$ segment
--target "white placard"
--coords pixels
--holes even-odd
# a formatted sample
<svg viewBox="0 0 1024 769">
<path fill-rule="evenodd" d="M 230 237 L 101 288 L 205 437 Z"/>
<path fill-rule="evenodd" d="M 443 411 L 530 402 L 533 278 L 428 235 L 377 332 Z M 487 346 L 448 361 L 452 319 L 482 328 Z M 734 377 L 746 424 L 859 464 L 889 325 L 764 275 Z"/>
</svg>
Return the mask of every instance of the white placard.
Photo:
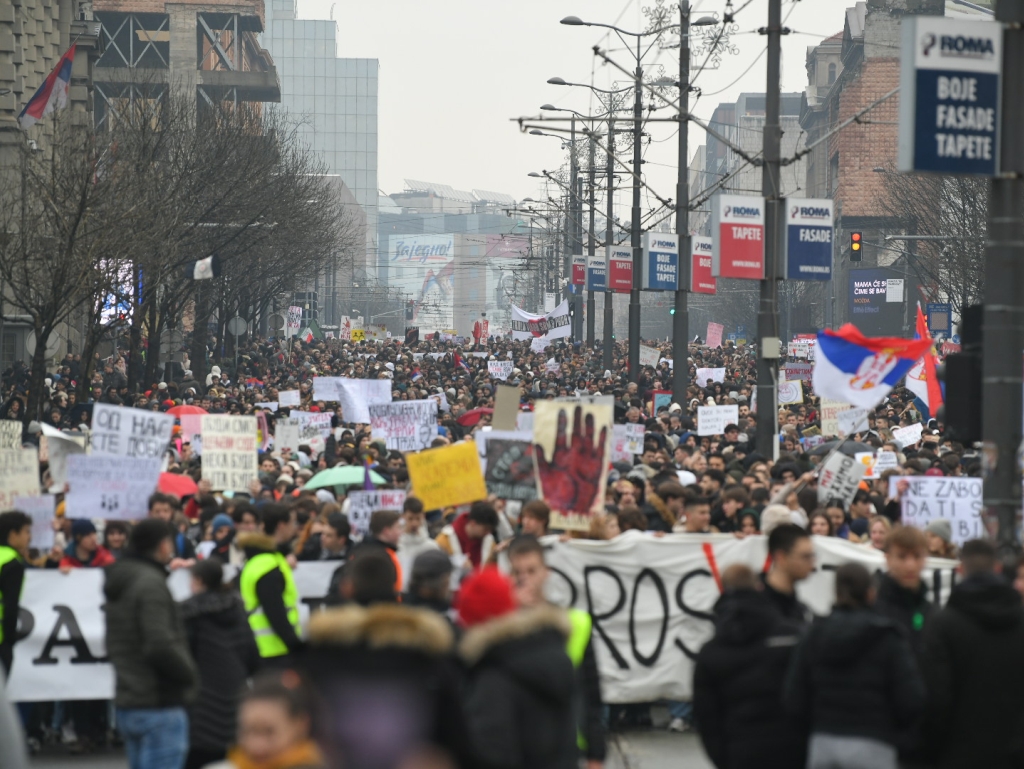
<svg viewBox="0 0 1024 769">
<path fill-rule="evenodd" d="M 370 422 L 374 439 L 380 438 L 384 439 L 389 450 L 405 451 L 416 451 L 429 448 L 431 443 L 437 436 L 437 425 L 438 403 L 432 399 L 400 401 L 383 404 L 374 404 L 369 407 Z"/>
<path fill-rule="evenodd" d="M 313 377 L 313 396 L 314 400 L 321 400 L 329 402 L 341 402 L 341 377 Z M 299 406 L 299 399 L 296 398 L 295 406 Z"/>
<path fill-rule="evenodd" d="M 300 436 L 300 423 L 298 419 L 294 418 L 277 419 L 275 424 L 274 445 L 275 449 L 279 452 L 285 452 L 294 453 L 302 443 Z"/>
<path fill-rule="evenodd" d="M 834 399 L 826 398 L 821 398 L 818 411 L 821 427 L 822 435 L 830 438 L 839 435 L 839 428 L 837 416 L 839 413 L 850 408 L 848 403 Z"/>
<path fill-rule="evenodd" d="M 726 425 L 739 422 L 738 405 L 725 405 L 721 406 L 698 406 L 698 436 L 710 436 L 724 434 Z"/>
<path fill-rule="evenodd" d="M 707 386 L 707 381 L 724 383 L 725 371 L 723 366 L 718 368 L 697 368 L 695 374 L 695 384 L 699 387 L 703 388 Z"/>
<path fill-rule="evenodd" d="M 94 518 L 132 520 L 144 518 L 148 513 L 148 498 L 155 491 L 159 478 L 161 463 L 160 457 L 135 457 L 75 454 L 68 457 L 67 463 L 69 492 L 66 496 L 66 518 Z M 205 456 L 203 462 L 205 468 L 206 460 Z"/>
<path fill-rule="evenodd" d="M 86 454 L 87 437 L 81 434 L 75 435 L 64 433 L 46 424 L 41 424 L 42 435 L 46 441 L 47 457 L 50 479 L 50 487 L 55 493 L 63 491 L 67 478 L 67 457 L 72 454 Z"/>
<path fill-rule="evenodd" d="M 301 390 L 285 390 L 278 393 L 278 404 L 282 407 L 299 407 L 301 403 Z"/>
<path fill-rule="evenodd" d="M 32 520 L 31 546 L 45 552 L 54 546 L 54 534 L 53 523 L 55 515 L 56 498 L 48 493 L 36 496 L 19 496 L 14 499 L 13 508 L 30 516 Z"/>
<path fill-rule="evenodd" d="M 0 449 L 0 512 L 13 509 L 14 499 L 21 496 L 37 496 L 40 492 L 39 464 L 37 448 L 26 448 Z"/>
<path fill-rule="evenodd" d="M 258 409 L 262 409 L 269 410 L 275 413 L 278 411 L 280 403 L 276 402 L 257 402 L 254 406 Z"/>
<path fill-rule="evenodd" d="M 782 381 L 781 376 L 777 386 L 778 394 L 778 402 L 780 405 L 795 404 L 799 404 L 803 402 L 803 397 L 802 382 L 798 380 L 790 381 Z"/>
<path fill-rule="evenodd" d="M 903 301 L 904 279 L 897 279 L 887 278 L 886 295 L 886 303 L 897 303 Z"/>
<path fill-rule="evenodd" d="M 825 503 L 833 499 L 842 500 L 847 507 L 851 502 L 865 473 L 866 467 L 855 458 L 836 451 L 829 456 L 819 471 L 818 482 L 818 498 L 820 503 Z"/>
<path fill-rule="evenodd" d="M 530 348 L 532 352 L 542 352 L 552 343 L 547 338 L 541 337 L 534 337 L 531 341 Z"/>
<path fill-rule="evenodd" d="M 611 463 L 625 462 L 632 465 L 634 460 L 634 454 L 626 449 L 626 429 L 624 424 L 613 424 L 612 444 L 610 458 Z"/>
<path fill-rule="evenodd" d="M 488 373 L 491 377 L 505 381 L 511 376 L 514 366 L 513 361 L 509 360 L 497 361 L 488 361 Z"/>
<path fill-rule="evenodd" d="M 960 545 L 969 540 L 986 536 L 981 514 L 982 506 L 982 478 L 958 477 L 905 476 L 900 478 L 892 477 L 889 481 L 889 496 L 895 496 L 894 484 L 904 481 L 908 483 L 908 488 L 901 498 L 901 523 L 923 528 L 934 519 L 947 519 L 951 525 L 953 543 Z"/>
<path fill-rule="evenodd" d="M 407 492 L 399 490 L 370 490 L 361 491 L 357 490 L 348 492 L 347 498 L 349 502 L 348 518 L 354 532 L 364 536 L 368 533 L 370 520 L 373 512 L 380 510 L 393 510 L 402 512 Z"/>
<path fill-rule="evenodd" d="M 366 424 L 370 422 L 368 407 L 372 405 L 384 404 L 392 402 L 391 379 L 379 380 L 371 380 L 338 378 L 338 393 L 342 409 L 342 417 L 347 422 Z"/>
<path fill-rule="evenodd" d="M 0 449 L 17 449 L 22 447 L 22 431 L 23 425 L 19 420 L 0 420 Z"/>
<path fill-rule="evenodd" d="M 257 453 L 257 421 L 255 416 L 203 415 L 202 420 L 202 479 L 210 481 L 213 490 L 248 491 L 250 483 L 258 478 Z"/>
<path fill-rule="evenodd" d="M 854 408 L 839 412 L 836 416 L 838 431 L 838 436 L 843 437 L 868 430 L 868 416 L 871 410 L 864 408 Z"/>
<path fill-rule="evenodd" d="M 312 439 L 319 437 L 325 440 L 330 436 L 332 429 L 332 414 L 324 412 L 315 412 L 293 411 L 290 416 L 298 421 L 300 444 L 307 443 Z"/>
<path fill-rule="evenodd" d="M 96 455 L 153 458 L 162 456 L 170 441 L 175 419 L 172 415 L 140 409 L 123 407 L 96 402 L 93 406 L 90 441 L 91 452 Z"/>
<path fill-rule="evenodd" d="M 642 367 L 650 366 L 655 368 L 659 365 L 660 353 L 656 348 L 640 345 L 639 348 L 639 362 Z M 723 370 L 723 380 L 724 378 L 724 368 Z"/>
<path fill-rule="evenodd" d="M 624 449 L 633 455 L 643 454 L 644 448 L 645 426 L 641 424 L 627 423 L 624 426 Z"/>
<path fill-rule="evenodd" d="M 920 442 L 923 432 L 923 423 L 916 423 L 910 426 L 893 428 L 891 432 L 893 439 L 899 443 L 901 448 L 911 446 Z"/>
</svg>

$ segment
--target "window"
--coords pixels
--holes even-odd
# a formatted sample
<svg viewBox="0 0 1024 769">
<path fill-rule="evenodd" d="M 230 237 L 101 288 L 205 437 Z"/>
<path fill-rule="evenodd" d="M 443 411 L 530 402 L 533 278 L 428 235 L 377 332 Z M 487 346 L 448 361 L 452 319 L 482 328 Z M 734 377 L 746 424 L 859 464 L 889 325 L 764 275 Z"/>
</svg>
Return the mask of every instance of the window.
<svg viewBox="0 0 1024 769">
<path fill-rule="evenodd" d="M 836 74 L 837 68 L 835 63 L 829 63 L 828 68 L 828 83 L 830 86 L 835 82 L 836 78 Z"/>
</svg>

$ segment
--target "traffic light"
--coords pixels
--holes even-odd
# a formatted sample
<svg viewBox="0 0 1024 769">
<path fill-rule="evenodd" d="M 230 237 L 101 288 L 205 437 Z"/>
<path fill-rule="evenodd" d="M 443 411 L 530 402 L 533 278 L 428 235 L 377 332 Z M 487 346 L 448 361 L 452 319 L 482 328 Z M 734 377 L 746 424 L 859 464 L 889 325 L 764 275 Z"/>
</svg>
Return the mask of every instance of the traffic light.
<svg viewBox="0 0 1024 769">
<path fill-rule="evenodd" d="M 850 262 L 857 262 L 862 261 L 862 232 L 851 232 L 851 243 L 850 247 L 851 251 Z"/>
<path fill-rule="evenodd" d="M 676 311 L 675 307 L 674 306 L 670 308 L 670 315 L 675 315 Z"/>
<path fill-rule="evenodd" d="M 981 440 L 982 424 L 982 305 L 975 305 L 965 309 L 962 316 L 961 330 L 962 352 L 947 356 L 944 364 L 937 373 L 937 378 L 945 383 L 944 404 L 935 416 L 946 428 L 946 435 L 956 441 L 966 444 Z"/>
<path fill-rule="evenodd" d="M 405 321 L 413 321 L 415 313 L 415 300 L 408 300 L 406 304 L 405 311 Z"/>
</svg>

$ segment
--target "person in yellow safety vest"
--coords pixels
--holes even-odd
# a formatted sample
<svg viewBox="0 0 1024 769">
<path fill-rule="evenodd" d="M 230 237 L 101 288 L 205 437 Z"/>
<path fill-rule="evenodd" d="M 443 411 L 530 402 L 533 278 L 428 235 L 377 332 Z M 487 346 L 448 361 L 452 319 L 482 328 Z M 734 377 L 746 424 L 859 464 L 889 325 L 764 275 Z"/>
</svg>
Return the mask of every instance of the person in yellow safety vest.
<svg viewBox="0 0 1024 769">
<path fill-rule="evenodd" d="M 276 666 L 289 664 L 291 657 L 302 645 L 299 617 L 299 596 L 290 565 L 283 551 L 287 549 L 297 530 L 295 512 L 280 504 L 270 504 L 261 509 L 261 516 L 264 534 L 252 533 L 241 536 L 239 542 L 246 554 L 247 560 L 239 579 L 240 592 L 260 656 L 264 663 Z"/>
<path fill-rule="evenodd" d="M 16 636 L 21 595 L 25 572 L 25 564 L 31 539 L 32 519 L 25 513 L 14 511 L 0 514 L 0 663 L 3 667 L 5 678 L 9 676 L 13 661 L 13 652 Z"/>
<path fill-rule="evenodd" d="M 572 608 L 567 610 L 572 630 L 565 648 L 577 673 L 577 740 L 581 753 L 587 760 L 588 769 L 600 769 L 605 759 L 606 751 L 605 727 L 602 719 L 603 704 L 601 698 L 599 675 L 591 641 L 592 620 L 588 612 Z M 537 539 L 530 535 L 521 535 L 514 539 L 508 549 L 512 577 L 516 587 L 516 599 L 521 606 L 536 606 L 545 604 L 544 586 L 550 573 L 545 563 L 543 547 Z"/>
</svg>

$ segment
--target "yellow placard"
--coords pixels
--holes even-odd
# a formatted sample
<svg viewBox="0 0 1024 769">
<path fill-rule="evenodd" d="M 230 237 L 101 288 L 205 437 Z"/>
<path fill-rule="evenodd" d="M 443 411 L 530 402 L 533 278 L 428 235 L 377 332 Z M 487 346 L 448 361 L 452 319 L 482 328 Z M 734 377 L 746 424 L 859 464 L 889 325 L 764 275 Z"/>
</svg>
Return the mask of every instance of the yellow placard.
<svg viewBox="0 0 1024 769">
<path fill-rule="evenodd" d="M 460 505 L 486 499 L 487 491 L 480 465 L 476 444 L 472 442 L 461 442 L 456 444 L 423 451 L 406 455 L 406 463 L 415 496 L 421 500 L 426 510 L 431 510 Z"/>
<path fill-rule="evenodd" d="M 360 329 L 352 328 L 350 334 L 351 332 L 351 341 L 358 342 L 365 341 L 366 337 L 364 329 Z"/>
</svg>

